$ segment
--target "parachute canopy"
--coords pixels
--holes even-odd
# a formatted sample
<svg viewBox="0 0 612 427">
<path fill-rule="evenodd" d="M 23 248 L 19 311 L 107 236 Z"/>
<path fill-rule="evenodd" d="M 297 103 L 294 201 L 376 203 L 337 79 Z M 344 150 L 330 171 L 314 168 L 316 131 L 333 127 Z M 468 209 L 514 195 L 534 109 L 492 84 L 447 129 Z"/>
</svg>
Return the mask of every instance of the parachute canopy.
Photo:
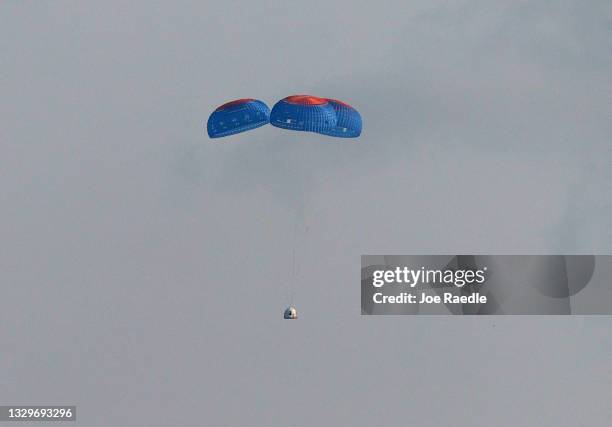
<svg viewBox="0 0 612 427">
<path fill-rule="evenodd" d="M 245 98 L 232 101 L 218 107 L 210 116 L 207 123 L 207 130 L 210 138 L 217 138 L 232 135 L 254 129 L 266 125 L 270 120 L 270 111 L 268 107 L 264 102 L 250 98 Z"/>
<path fill-rule="evenodd" d="M 276 127 L 291 130 L 300 131 L 321 132 L 336 126 L 337 122 L 336 114 L 333 107 L 327 99 L 306 95 L 294 95 L 285 98 L 277 102 L 273 107 L 270 116 L 270 123 Z"/>
<path fill-rule="evenodd" d="M 210 115 L 207 125 L 208 135 L 212 138 L 225 137 L 257 128 L 269 123 L 278 128 L 299 131 L 313 132 L 329 136 L 345 138 L 354 138 L 360 136 L 362 129 L 362 119 L 358 111 L 351 106 L 339 100 L 306 95 L 291 95 L 277 102 L 270 111 L 266 104 L 262 101 L 250 98 L 240 99 L 221 105 Z"/>
<path fill-rule="evenodd" d="M 358 111 L 351 106 L 341 101 L 333 99 L 327 99 L 335 111 L 337 119 L 337 125 L 321 131 L 319 132 L 322 134 L 336 137 L 351 138 L 357 137 L 361 134 L 362 126 L 362 120 Z"/>
</svg>

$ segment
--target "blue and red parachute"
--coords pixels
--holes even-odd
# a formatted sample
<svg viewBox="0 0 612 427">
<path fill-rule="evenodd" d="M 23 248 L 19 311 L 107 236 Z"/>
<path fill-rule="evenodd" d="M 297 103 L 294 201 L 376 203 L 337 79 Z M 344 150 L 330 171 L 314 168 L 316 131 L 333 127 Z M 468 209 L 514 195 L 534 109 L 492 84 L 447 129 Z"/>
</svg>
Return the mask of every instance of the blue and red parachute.
<svg viewBox="0 0 612 427">
<path fill-rule="evenodd" d="M 264 102 L 254 99 L 241 99 L 229 102 L 217 108 L 208 119 L 207 128 L 208 133 L 211 138 L 225 137 L 257 128 L 269 123 L 278 128 L 295 131 L 313 132 L 328 136 L 346 138 L 356 138 L 361 134 L 362 126 L 362 120 L 358 111 L 350 105 L 338 100 L 305 95 L 292 95 L 277 102 L 270 111 Z"/>
<path fill-rule="evenodd" d="M 246 98 L 226 103 L 218 107 L 210 116 L 207 123 L 207 130 L 210 138 L 217 138 L 232 135 L 254 129 L 265 125 L 269 123 L 270 111 L 265 103 L 256 99 Z"/>
<path fill-rule="evenodd" d="M 270 122 L 273 126 L 284 129 L 300 131 L 308 131 L 320 133 L 325 130 L 336 126 L 337 120 L 336 114 L 334 109 L 326 99 L 307 95 L 293 95 L 285 98 L 277 102 L 273 107 L 270 116 Z"/>
</svg>

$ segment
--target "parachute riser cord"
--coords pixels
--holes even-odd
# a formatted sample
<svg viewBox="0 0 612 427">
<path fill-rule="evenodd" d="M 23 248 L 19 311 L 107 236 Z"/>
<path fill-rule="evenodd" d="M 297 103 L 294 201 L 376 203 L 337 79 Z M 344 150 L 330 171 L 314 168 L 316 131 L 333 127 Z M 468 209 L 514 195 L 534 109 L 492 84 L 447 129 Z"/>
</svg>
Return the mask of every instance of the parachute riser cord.
<svg viewBox="0 0 612 427">
<path fill-rule="evenodd" d="M 292 255 L 292 272 L 290 288 L 290 303 L 293 307 L 294 301 L 294 296 L 296 283 L 297 279 L 296 268 L 296 256 L 297 236 L 298 220 L 298 216 L 296 215 L 294 226 L 293 240 Z"/>
</svg>

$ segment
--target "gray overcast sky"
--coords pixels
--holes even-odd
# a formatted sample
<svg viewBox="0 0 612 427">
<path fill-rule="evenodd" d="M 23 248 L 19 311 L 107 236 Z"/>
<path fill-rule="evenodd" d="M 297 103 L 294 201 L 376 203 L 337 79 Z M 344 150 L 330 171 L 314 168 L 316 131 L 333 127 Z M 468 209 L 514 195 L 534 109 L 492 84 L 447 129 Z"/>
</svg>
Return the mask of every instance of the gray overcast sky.
<svg viewBox="0 0 612 427">
<path fill-rule="evenodd" d="M 360 254 L 447 253 L 612 253 L 612 78 L 612 4 L 608 1 L 502 2 L 240 1 L 97 1 L 6 1 L 0 4 L 0 403 L 5 404 L 77 404 L 79 423 L 84 426 L 315 425 L 416 425 L 421 426 L 610 425 L 612 383 L 610 317 L 496 317 L 482 318 L 360 317 Z M 218 105 L 235 98 L 254 97 L 270 103 L 297 92 L 343 99 L 359 108 L 364 118 L 363 137 L 351 143 L 266 127 L 213 143 L 205 135 L 206 116 Z M 295 301 L 302 318 L 295 322 L 284 321 L 295 219 L 302 223 L 297 244 L 298 278 Z"/>
</svg>

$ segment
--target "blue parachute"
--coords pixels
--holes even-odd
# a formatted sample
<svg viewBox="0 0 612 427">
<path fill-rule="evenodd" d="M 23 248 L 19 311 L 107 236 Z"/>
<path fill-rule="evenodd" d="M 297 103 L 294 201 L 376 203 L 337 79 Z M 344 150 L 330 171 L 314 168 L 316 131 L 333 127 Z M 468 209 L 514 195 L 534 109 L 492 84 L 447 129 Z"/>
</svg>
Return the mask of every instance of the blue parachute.
<svg viewBox="0 0 612 427">
<path fill-rule="evenodd" d="M 319 131 L 319 133 L 330 136 L 346 138 L 356 138 L 361 134 L 362 126 L 362 121 L 361 116 L 358 111 L 351 106 L 341 101 L 333 99 L 326 99 L 334 109 L 336 114 L 337 120 L 337 125 L 327 129 Z"/>
<path fill-rule="evenodd" d="M 264 102 L 254 99 L 247 98 L 235 100 L 219 106 L 210 116 L 207 123 L 207 130 L 210 138 L 217 138 L 232 135 L 254 129 L 268 124 L 270 120 L 270 110 Z"/>
<path fill-rule="evenodd" d="M 345 138 L 355 138 L 361 135 L 362 127 L 362 119 L 358 111 L 350 105 L 335 99 L 323 98 L 307 95 L 293 95 L 278 101 L 270 111 L 266 104 L 261 101 L 253 99 L 240 99 L 229 102 L 219 107 L 210 115 L 207 125 L 208 134 L 212 138 L 216 138 L 228 136 L 257 128 L 269 123 L 278 128 L 299 131 L 313 132 L 329 136 Z"/>
<path fill-rule="evenodd" d="M 335 127 L 337 123 L 336 111 L 326 99 L 307 95 L 293 95 L 285 98 L 277 102 L 273 107 L 270 116 L 270 124 L 276 127 L 291 130 L 300 131 L 321 132 Z"/>
</svg>

